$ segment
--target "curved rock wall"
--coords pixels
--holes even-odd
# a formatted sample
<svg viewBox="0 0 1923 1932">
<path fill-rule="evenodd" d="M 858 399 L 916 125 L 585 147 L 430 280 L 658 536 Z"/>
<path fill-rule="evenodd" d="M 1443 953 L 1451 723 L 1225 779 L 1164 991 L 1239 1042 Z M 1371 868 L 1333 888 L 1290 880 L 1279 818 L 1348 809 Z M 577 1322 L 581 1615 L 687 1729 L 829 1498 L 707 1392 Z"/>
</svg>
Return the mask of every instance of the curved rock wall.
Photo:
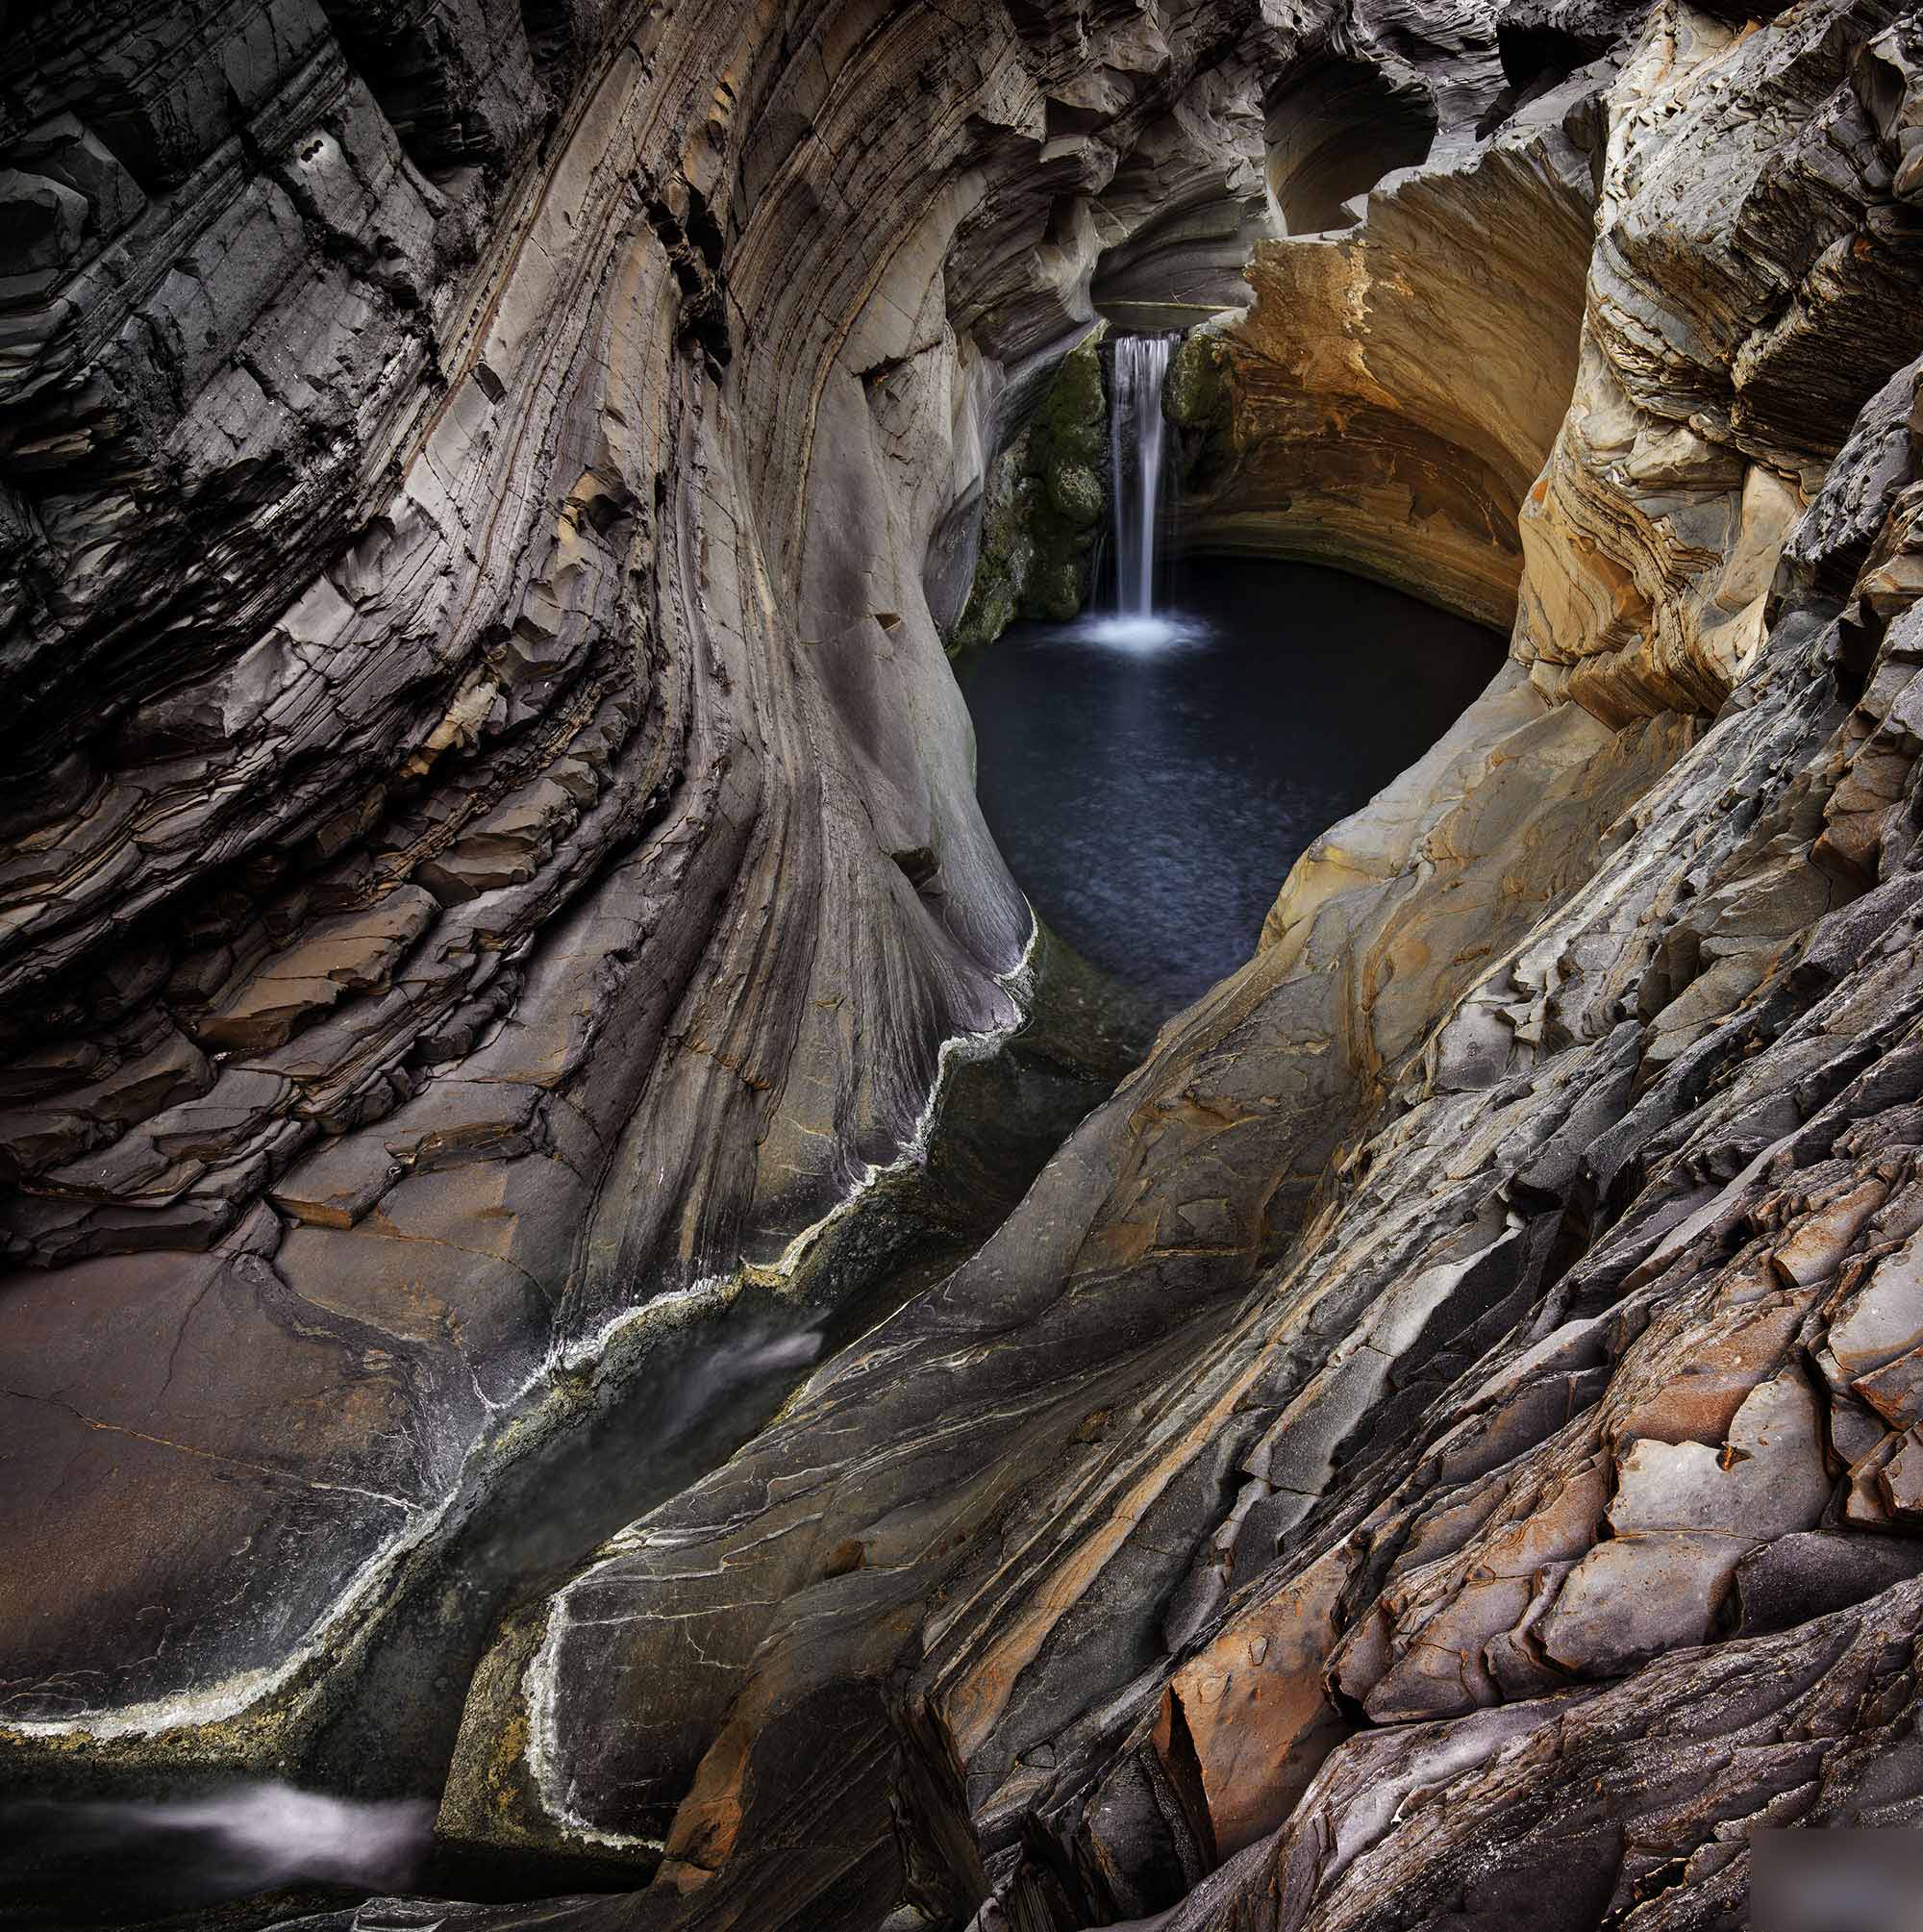
<svg viewBox="0 0 1923 1932">
<path fill-rule="evenodd" d="M 1298 62 L 1267 101 L 1267 187 L 1283 233 L 1306 235 L 1348 228 L 1361 217 L 1358 204 L 1385 175 L 1426 160 L 1437 131 L 1436 113 L 1424 87 L 1398 84 L 1382 63 L 1325 49 Z"/>
<path fill-rule="evenodd" d="M 1262 190 L 1261 41 L 1245 29 L 1243 57 L 1214 68 L 1199 80 L 1165 121 L 1149 129 L 1093 204 L 1095 229 L 1102 245 L 1088 293 L 1099 314 L 1120 331 L 1155 333 L 1186 329 L 1240 296 L 1240 273 L 1253 240 L 1270 226 Z"/>
<path fill-rule="evenodd" d="M 1518 649 L 1540 686 L 1615 719 L 1721 704 L 1761 644 L 1770 581 L 1784 542 L 1863 402 L 1914 345 L 1923 274 L 1915 247 L 1916 191 L 1894 189 L 1907 59 L 1900 35 L 1872 32 L 1896 10 L 1872 11 L 1846 36 L 1823 9 L 1799 9 L 1765 38 L 1686 8 L 1646 37 L 1614 93 L 1581 379 L 1550 465 L 1531 494 L 1520 527 L 1532 562 Z M 1710 181 L 1696 158 L 1715 155 Z"/>
<path fill-rule="evenodd" d="M 1164 1031 L 1152 1057 L 1076 1135 L 982 1254 L 818 1373 L 773 1428 L 714 1475 L 630 1528 L 570 1584 L 510 1629 L 475 1687 L 443 1828 L 487 1840 L 623 1848 L 656 1873 L 639 1905 L 649 1924 L 929 1923 L 1072 1927 L 1137 1919 L 1189 1927 L 1406 1922 L 1424 1914 L 1588 1926 L 1632 1909 L 1692 1924 L 1739 1894 L 1745 1853 L 1728 1821 L 1897 1822 L 1923 1801 L 1923 1766 L 1902 1739 L 1915 1575 L 1923 1567 L 1909 1468 L 1916 1118 L 1913 751 L 1904 709 L 1914 639 L 1919 364 L 1897 368 L 1871 301 L 1829 312 L 1836 364 L 1878 384 L 1818 475 L 1801 470 L 1803 410 L 1753 408 L 1725 445 L 1811 484 L 1728 703 L 1626 708 L 1541 685 L 1527 592 L 1516 661 L 1427 761 L 1309 854 L 1285 890 L 1257 960 Z M 1908 58 L 1874 8 L 1833 5 L 1749 33 L 1758 72 L 1791 75 L 1804 38 Z M 1613 130 L 1632 114 L 1649 49 L 1720 27 L 1661 8 L 1608 102 Z M 1679 135 L 1706 184 L 1749 138 L 1759 106 Z M 1779 118 L 1859 112 L 1864 65 L 1843 60 L 1828 95 L 1772 95 Z M 1857 228 L 1910 220 L 1886 190 L 1898 144 L 1883 138 Z M 1519 1902 L 1552 1844 L 1568 1885 Z M 1722 575 L 1750 569 L 1738 520 L 1721 539 Z M 1636 481 L 1604 467 L 1593 500 L 1621 507 Z M 1589 557 L 1586 530 L 1545 537 Z"/>
<path fill-rule="evenodd" d="M 1439 138 L 1428 166 L 1393 174 L 1369 195 L 1361 224 L 1344 234 L 1260 242 L 1247 272 L 1255 305 L 1191 335 L 1172 379 L 1174 414 L 1189 433 L 1190 469 L 1178 539 L 1192 550 L 1277 555 L 1336 565 L 1392 583 L 1492 627 L 1510 627 L 1522 565 L 1516 515 L 1552 445 L 1574 382 L 1602 130 L 1594 97 L 1608 68 L 1588 70 L 1509 117 L 1491 140 L 1462 129 Z M 1349 135 L 1365 147 L 1380 130 L 1365 117 Z M 1372 96 L 1339 96 L 1366 117 Z"/>
<path fill-rule="evenodd" d="M 995 394 L 1086 320 L 1095 193 L 1141 145 L 1188 179 L 1213 164 L 1185 143 L 1241 29 L 1235 7 L 1204 5 L 1151 30 L 1130 11 L 800 7 L 772 21 L 741 7 L 211 4 L 16 9 L 4 105 L 10 244 L 0 395 L 6 774 L 6 1722 L 29 1758 L 89 1736 L 128 1757 L 260 1756 L 337 1656 L 327 1633 L 443 1531 L 482 1455 L 510 1452 L 522 1418 L 565 1404 L 615 1335 L 724 1316 L 747 1267 L 780 1289 L 811 1230 L 917 1142 L 949 1043 L 1009 1027 L 1030 920 L 975 812 L 967 723 L 922 591 L 924 555 L 993 457 Z"/>
<path fill-rule="evenodd" d="M 299 1661 L 357 1581 L 436 1532 L 472 1457 L 573 1391 L 621 1321 L 727 1301 L 744 1257 L 779 1294 L 796 1231 L 912 1140 L 944 1038 L 1006 1021 L 1027 921 L 968 803 L 966 742 L 922 584 L 954 591 L 981 482 L 1086 313 L 1095 264 L 1208 168 L 1243 194 L 1248 102 L 1333 44 L 1426 91 L 1441 135 L 1343 237 L 1265 244 L 1255 311 L 1205 338 L 1176 392 L 1201 435 L 1218 533 L 1366 568 L 1514 627 L 1513 662 L 1428 758 L 1304 857 L 1245 968 L 1175 1021 L 979 1252 L 819 1367 L 761 1434 L 512 1617 L 471 1684 L 440 1825 L 447 1842 L 624 1866 L 635 1894 L 499 1909 L 375 1904 L 321 1924 L 976 1927 L 1703 1923 L 1741 1895 L 1744 1821 L 1908 1822 L 1923 1801 L 1908 1702 L 1917 1600 L 1922 1096 L 1914 668 L 1923 662 L 1915 24 L 1876 0 L 1807 0 L 1742 28 L 1672 0 L 1566 80 L 1524 55 L 1599 49 L 1625 24 L 1612 7 L 1364 4 L 1285 30 L 1236 8 L 566 13 L 465 9 L 284 8 L 95 21 L 112 85 L 62 62 L 50 28 L 6 98 L 23 254 L 1 472 L 24 564 L 2 660 L 39 753 L 16 808 L 17 1252 L 44 1266 L 0 1294 L 12 1411 L 11 1747 L 25 1764 L 268 1760 L 298 1747 Z M 344 48 L 391 49 L 367 92 Z"/>
</svg>

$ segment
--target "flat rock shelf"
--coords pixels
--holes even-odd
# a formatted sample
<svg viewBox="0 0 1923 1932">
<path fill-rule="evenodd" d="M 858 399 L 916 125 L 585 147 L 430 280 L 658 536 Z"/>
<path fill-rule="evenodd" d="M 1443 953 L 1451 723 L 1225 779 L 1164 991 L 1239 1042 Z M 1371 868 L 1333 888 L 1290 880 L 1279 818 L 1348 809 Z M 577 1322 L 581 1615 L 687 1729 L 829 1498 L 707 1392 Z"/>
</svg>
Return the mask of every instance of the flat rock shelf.
<svg viewBox="0 0 1923 1932">
<path fill-rule="evenodd" d="M 1323 567 L 1266 560 L 1192 559 L 1182 573 L 1167 641 L 1141 645 L 1126 626 L 1097 617 L 1067 624 L 1023 622 L 958 666 L 978 734 L 978 793 L 995 840 L 1042 917 L 1088 959 L 1120 979 L 1164 1016 L 1190 1003 L 1249 957 L 1288 868 L 1318 835 L 1361 806 L 1436 740 L 1501 665 L 1502 644 L 1489 631 L 1387 587 Z"/>
</svg>

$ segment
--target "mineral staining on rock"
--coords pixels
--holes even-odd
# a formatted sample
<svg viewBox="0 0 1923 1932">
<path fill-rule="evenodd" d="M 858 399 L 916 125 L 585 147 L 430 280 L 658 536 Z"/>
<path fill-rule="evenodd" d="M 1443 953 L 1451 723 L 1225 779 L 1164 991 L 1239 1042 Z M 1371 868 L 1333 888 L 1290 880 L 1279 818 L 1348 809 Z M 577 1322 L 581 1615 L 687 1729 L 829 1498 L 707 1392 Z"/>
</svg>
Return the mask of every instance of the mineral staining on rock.
<svg viewBox="0 0 1923 1932">
<path fill-rule="evenodd" d="M 1596 96 L 1610 70 L 1606 62 L 1586 67 L 1511 116 L 1485 140 L 1460 128 L 1437 139 L 1427 166 L 1392 174 L 1367 198 L 1361 225 L 1257 245 L 1247 275 L 1254 304 L 1192 335 L 1173 374 L 1171 414 L 1190 431 L 1185 534 L 1195 546 L 1299 557 L 1374 575 L 1505 630 L 1512 619 L 1521 563 L 1516 515 L 1556 438 L 1575 372 L 1604 129 Z"/>
<path fill-rule="evenodd" d="M 1754 21 L 1686 5 L 1310 10 L 845 9 L 376 7 L 28 12 L 5 89 L 10 232 L 0 425 L 9 765 L 7 1147 L 5 1722 L 16 1781 L 300 1759 L 524 1432 L 560 1427 L 650 1328 L 787 1288 L 795 1239 L 831 1215 L 820 1306 L 875 1224 L 837 1208 L 915 1144 L 945 1043 L 1013 1023 L 1030 922 L 973 811 L 963 717 L 940 649 L 980 550 L 975 621 L 1063 589 L 996 516 L 1021 482 L 1071 534 L 1086 509 L 1090 296 L 1107 248 L 1139 314 L 1161 262 L 1242 231 L 1253 177 L 1303 212 L 1253 250 L 1250 305 L 1192 335 L 1171 379 L 1199 540 L 1336 561 L 1513 627 L 1511 664 L 1434 750 L 1294 868 L 1254 960 L 1163 1033 L 982 1247 L 820 1364 L 762 1431 L 526 1596 L 470 1678 L 440 1823 L 449 1842 L 621 1865 L 637 1896 L 514 1907 L 369 1906 L 360 1923 L 1026 1927 L 1309 1928 L 1454 1919 L 1688 1926 L 1740 1915 L 1748 1825 L 1908 1822 L 1923 1802 L 1911 1667 L 1923 1588 L 1923 1105 L 1914 677 L 1923 661 L 1923 260 L 1918 26 L 1881 0 L 1805 0 Z M 1366 191 L 1348 173 L 1389 103 L 1400 169 Z"/>
</svg>

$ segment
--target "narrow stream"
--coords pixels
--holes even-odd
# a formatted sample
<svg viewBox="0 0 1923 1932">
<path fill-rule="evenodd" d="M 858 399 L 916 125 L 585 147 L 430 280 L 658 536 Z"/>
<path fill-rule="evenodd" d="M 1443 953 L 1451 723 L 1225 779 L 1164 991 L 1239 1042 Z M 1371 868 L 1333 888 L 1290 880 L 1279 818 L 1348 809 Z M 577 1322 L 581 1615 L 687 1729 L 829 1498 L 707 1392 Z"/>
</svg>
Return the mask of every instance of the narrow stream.
<svg viewBox="0 0 1923 1932">
<path fill-rule="evenodd" d="M 876 1191 L 849 1242 L 831 1243 L 784 1297 L 747 1292 L 712 1321 L 664 1330 L 617 1371 L 557 1390 L 538 1427 L 522 1417 L 514 1453 L 480 1456 L 442 1537 L 412 1560 L 286 1755 L 289 1782 L 228 1780 L 207 1770 L 164 1791 L 140 1778 L 19 1799 L 0 1790 L 0 1925 L 105 1927 L 237 1899 L 351 1899 L 395 1885 L 507 1899 L 633 1884 L 627 1868 L 445 1844 L 431 1834 L 469 1678 L 505 1615 L 544 1595 L 612 1531 L 713 1468 L 765 1421 L 809 1366 L 953 1266 L 997 1224 L 1071 1126 L 1139 1057 L 1145 1021 L 1186 1005 L 1247 958 L 1286 869 L 1310 841 L 1423 752 L 1494 672 L 1502 647 L 1490 634 L 1380 586 L 1307 566 L 1250 561 L 1193 563 L 1172 577 L 1157 547 L 1170 533 L 1161 391 L 1174 338 L 1135 336 L 1116 341 L 1111 482 L 1116 608 L 1069 625 L 1021 624 L 959 668 L 978 729 L 980 794 L 990 828 L 1042 919 L 1030 1021 L 995 1054 L 962 1066 L 944 1088 L 927 1165 Z M 222 1925 L 263 1922 L 246 1911 Z"/>
<path fill-rule="evenodd" d="M 1359 807 L 1432 744 L 1499 668 L 1504 645 L 1492 633 L 1384 586 L 1316 566 L 1260 560 L 1191 559 L 1181 571 L 1178 607 L 1159 612 L 1146 635 L 1108 615 L 1064 625 L 1022 622 L 959 667 L 978 733 L 978 790 L 992 836 L 1040 915 L 1064 940 L 1167 1016 L 1246 961 L 1289 866 L 1321 831 Z"/>
<path fill-rule="evenodd" d="M 5 1932 L 106 1931 L 165 1919 L 167 1932 L 237 1932 L 398 1888 L 479 1900 L 530 1900 L 568 1893 L 635 1890 L 637 1875 L 628 1863 L 518 1854 L 435 1840 L 433 1825 L 471 1674 L 502 1618 L 555 1588 L 612 1532 L 717 1466 L 763 1424 L 815 1361 L 844 1345 L 970 1253 L 1011 1210 L 1063 1137 L 1139 1058 L 1147 1039 L 1140 1006 L 1042 932 L 1033 952 L 1030 1017 L 992 1056 L 957 1062 L 938 1094 L 925 1165 L 886 1177 L 778 1293 L 750 1288 L 712 1319 L 664 1326 L 617 1370 L 582 1379 L 559 1413 L 514 1456 L 481 1457 L 446 1535 L 403 1574 L 362 1653 L 343 1670 L 269 1781 L 185 1765 L 176 1780 L 80 1761 L 71 1779 L 0 1791 L 0 1926 Z"/>
</svg>

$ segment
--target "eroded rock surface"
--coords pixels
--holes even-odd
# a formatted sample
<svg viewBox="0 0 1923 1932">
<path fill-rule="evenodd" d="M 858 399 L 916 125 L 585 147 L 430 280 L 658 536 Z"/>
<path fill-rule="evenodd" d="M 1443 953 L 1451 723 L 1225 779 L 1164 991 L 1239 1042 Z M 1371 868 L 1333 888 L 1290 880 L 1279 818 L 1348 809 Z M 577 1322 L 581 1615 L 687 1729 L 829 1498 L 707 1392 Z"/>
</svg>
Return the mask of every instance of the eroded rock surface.
<svg viewBox="0 0 1923 1932">
<path fill-rule="evenodd" d="M 1801 410 L 1687 429 L 1732 453 L 1712 579 L 1762 603 L 1755 646 L 1733 656 L 1662 588 L 1690 687 L 1548 677 L 1536 640 L 1552 572 L 1599 571 L 1597 523 L 1543 517 L 1527 557 L 1514 663 L 1428 759 L 1303 860 L 1250 966 L 1164 1031 L 1153 1057 L 1074 1138 L 982 1255 L 818 1373 L 778 1423 L 718 1473 L 628 1530 L 581 1577 L 510 1631 L 476 1686 L 443 1829 L 525 1844 L 625 1845 L 654 1872 L 637 1923 L 777 1924 L 846 1909 L 851 1920 L 1076 1926 L 1176 1910 L 1184 1925 L 1381 1921 L 1429 1908 L 1500 1914 L 1553 1828 L 1579 1868 L 1556 1922 L 1593 1923 L 1661 1884 L 1680 1923 L 1741 1885 L 1741 1818 L 1842 1821 L 1901 1818 L 1918 1786 L 1898 1751 L 1872 1792 L 1857 1737 L 1810 1756 L 1807 1783 L 1756 1769 L 1702 1803 L 1702 1739 L 1752 1722 L 1764 1742 L 1799 1734 L 1806 1655 L 1838 1705 L 1906 1666 L 1915 1484 L 1903 1293 L 1915 1221 L 1911 744 L 1899 720 L 1911 671 L 1918 367 L 1876 347 L 1882 308 L 1852 285 L 1829 311 L 1840 365 L 1874 379 L 1845 399 L 1832 462 L 1811 465 Z M 1732 38 L 1712 19 L 1660 10 L 1593 96 L 1599 235 L 1651 175 L 1638 132 L 1650 63 L 1705 44 L 1763 84 L 1827 35 L 1829 92 L 1774 96 L 1776 113 L 1848 118 L 1884 19 L 1835 8 Z M 1366 249 L 1382 205 L 1476 196 L 1541 134 L 1499 129 L 1480 151 L 1383 189 L 1355 240 L 1273 243 L 1262 262 Z M 1539 421 L 1536 448 L 1633 532 L 1645 483 Z M 1697 177 L 1720 180 L 1718 138 L 1747 148 L 1754 118 L 1677 115 Z M 1591 319 L 1564 364 L 1584 414 L 1622 349 Z M 1856 204 L 1858 232 L 1911 217 L 1872 185 Z M 1511 1847 L 1466 1895 L 1459 1846 Z M 1601 248 L 1589 265 L 1589 314 L 1617 271 Z M 1632 1776 L 1650 1821 L 1606 1795 Z"/>
<path fill-rule="evenodd" d="M 22 1761 L 233 1761 L 279 1749 L 350 1641 L 502 1458 L 663 1327 L 727 1326 L 745 1270 L 800 1317 L 808 1233 L 919 1143 L 943 1056 L 1012 1026 L 1031 921 L 975 811 L 967 722 L 923 587 L 1053 357 L 1093 321 L 1086 291 L 1102 243 L 1147 218 L 1139 185 L 1112 211 L 1101 197 L 1153 129 L 1153 168 L 1201 182 L 1231 164 L 1220 93 L 1250 86 L 1233 8 L 1204 5 L 1163 29 L 1124 11 L 817 7 L 771 21 L 753 8 L 279 1 L 14 10 L 0 113 L 9 258 L 0 290 L 0 662 L 7 732 L 0 938 L 4 1030 L 6 1583 L 0 1590 L 0 1719 Z"/>
<path fill-rule="evenodd" d="M 1435 750 L 1295 867 L 1250 964 L 1164 1031 L 981 1249 L 818 1367 L 762 1432 L 510 1616 L 471 1681 L 439 1825 L 448 1844 L 624 1869 L 630 1894 L 501 1909 L 378 1900 L 310 1926 L 1279 1927 L 1727 1922 L 1741 1914 L 1749 1825 L 1915 1822 L 1923 1789 L 1911 1706 L 1923 1543 L 1923 880 L 1913 684 L 1923 665 L 1923 96 L 1916 23 L 1877 0 L 1803 0 L 1752 22 L 1686 5 L 1109 10 L 646 13 L 400 13 L 280 11 L 99 32 L 120 80 L 96 102 L 43 23 L 7 97 L 23 248 L 0 475 L 23 562 L 2 661 L 37 756 L 14 816 L 18 1278 L 0 1298 L 21 1424 L 9 1693 L 20 1760 L 248 1758 L 298 1740 L 299 1700 L 371 1630 L 285 1675 L 372 1563 L 433 1534 L 484 1441 L 585 1377 L 619 1322 L 755 1278 L 778 1300 L 794 1236 L 912 1142 L 944 1040 L 1008 1023 L 1027 920 L 980 828 L 937 633 L 964 608 L 985 484 L 1105 289 L 1158 314 L 1157 261 L 1204 287 L 1260 176 L 1276 234 L 1254 250 L 1255 305 L 1192 338 L 1170 387 L 1192 445 L 1203 539 L 1323 556 L 1513 626 L 1511 664 Z M 1360 180 L 1372 129 L 1403 171 Z"/>
<path fill-rule="evenodd" d="M 1587 61 L 1517 106 L 1499 88 L 1501 76 L 1466 57 L 1436 76 L 1464 73 L 1461 98 L 1383 79 L 1397 65 L 1311 57 L 1278 99 L 1307 155 L 1283 141 L 1271 165 L 1281 211 L 1299 195 L 1311 206 L 1286 224 L 1292 239 L 1259 241 L 1247 272 L 1254 306 L 1220 316 L 1188 338 L 1171 378 L 1171 414 L 1190 432 L 1189 477 L 1183 540 L 1198 548 L 1298 557 L 1377 576 L 1505 631 L 1512 619 L 1522 561 L 1515 520 L 1568 408 L 1583 314 L 1605 124 L 1598 95 L 1614 72 L 1608 55 Z M 1367 189 L 1366 155 L 1425 164 L 1392 171 L 1347 208 L 1304 179 L 1363 166 Z M 1427 115 L 1425 138 L 1398 148 L 1397 130 Z M 1468 117 L 1435 131 L 1444 112 Z"/>
</svg>

